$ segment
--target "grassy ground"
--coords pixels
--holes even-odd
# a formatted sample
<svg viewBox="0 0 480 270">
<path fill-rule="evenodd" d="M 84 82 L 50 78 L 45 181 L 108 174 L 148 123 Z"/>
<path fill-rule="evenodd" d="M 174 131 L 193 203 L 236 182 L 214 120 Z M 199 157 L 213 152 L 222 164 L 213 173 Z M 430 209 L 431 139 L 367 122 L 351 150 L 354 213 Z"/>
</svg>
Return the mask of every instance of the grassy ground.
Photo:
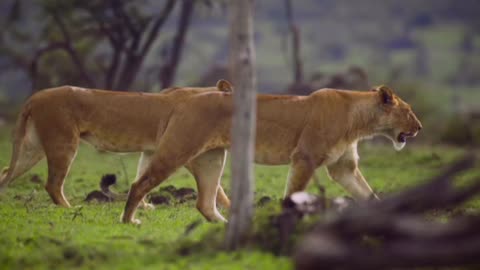
<svg viewBox="0 0 480 270">
<path fill-rule="evenodd" d="M 44 161 L 24 176 L 16 180 L 0 197 L 0 269 L 102 268 L 119 269 L 152 268 L 165 269 L 290 269 L 292 265 L 288 258 L 275 256 L 267 252 L 254 249 L 231 253 L 202 250 L 186 256 L 178 254 L 179 243 L 199 240 L 208 232 L 215 230 L 222 234 L 223 224 L 211 224 L 204 222 L 188 235 L 183 232 L 189 224 L 203 219 L 194 206 L 194 202 L 178 203 L 172 206 L 161 206 L 152 211 L 139 211 L 138 216 L 144 223 L 140 226 L 119 224 L 119 218 L 124 204 L 120 202 L 104 204 L 83 202 L 87 193 L 98 188 L 99 179 L 105 173 L 116 173 L 119 179 L 117 190 L 128 189 L 127 181 L 134 177 L 137 155 L 123 155 L 101 154 L 87 146 L 82 146 L 65 184 L 65 193 L 74 207 L 70 209 L 59 208 L 52 204 L 42 184 L 30 182 L 32 174 L 38 174 L 43 181 L 46 177 L 46 165 Z M 395 152 L 391 147 L 368 144 L 363 144 L 360 150 L 363 173 L 378 192 L 393 192 L 416 184 L 433 175 L 446 164 L 462 154 L 462 150 L 454 148 L 410 145 L 403 152 Z M 256 200 L 265 194 L 278 201 L 282 195 L 288 168 L 284 166 L 272 167 L 256 166 Z M 0 130 L 0 166 L 6 165 L 10 158 L 11 146 L 7 137 L 8 129 Z M 194 180 L 184 169 L 172 177 L 167 183 L 179 187 L 194 187 Z M 327 179 L 324 170 L 320 169 L 317 174 L 325 185 L 329 196 L 345 195 L 341 188 Z M 461 177 L 467 180 L 480 175 L 480 167 L 468 172 Z M 228 169 L 223 180 L 224 185 L 229 191 L 230 174 Z M 465 206 L 468 210 L 480 207 L 479 202 L 475 201 Z M 312 184 L 310 190 L 316 191 Z"/>
</svg>

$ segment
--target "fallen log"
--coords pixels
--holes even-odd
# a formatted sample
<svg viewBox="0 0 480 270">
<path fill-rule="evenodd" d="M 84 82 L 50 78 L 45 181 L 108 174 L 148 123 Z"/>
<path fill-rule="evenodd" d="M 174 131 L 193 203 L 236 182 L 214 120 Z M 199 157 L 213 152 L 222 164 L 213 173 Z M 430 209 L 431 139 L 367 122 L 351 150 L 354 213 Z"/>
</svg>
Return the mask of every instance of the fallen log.
<svg viewBox="0 0 480 270">
<path fill-rule="evenodd" d="M 380 201 L 374 201 L 351 205 L 342 211 L 329 214 L 316 225 L 312 232 L 307 234 L 298 246 L 294 255 L 295 267 L 300 269 L 389 269 L 427 267 L 444 267 L 476 265 L 480 265 L 480 216 L 464 216 L 444 221 L 427 219 L 425 214 L 433 210 L 442 210 L 456 207 L 480 193 L 480 178 L 473 181 L 471 185 L 457 189 L 454 184 L 454 177 L 460 173 L 474 166 L 474 155 L 467 155 L 459 161 L 456 162 L 441 174 L 431 179 L 422 185 L 384 198 Z"/>
</svg>

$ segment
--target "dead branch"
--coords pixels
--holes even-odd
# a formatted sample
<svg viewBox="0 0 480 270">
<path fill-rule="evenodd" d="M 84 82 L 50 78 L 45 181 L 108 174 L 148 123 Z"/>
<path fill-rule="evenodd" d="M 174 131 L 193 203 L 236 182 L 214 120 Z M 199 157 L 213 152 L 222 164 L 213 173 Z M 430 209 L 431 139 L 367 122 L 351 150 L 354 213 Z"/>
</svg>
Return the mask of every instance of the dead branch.
<svg viewBox="0 0 480 270">
<path fill-rule="evenodd" d="M 140 36 L 140 32 L 139 31 L 132 21 L 130 17 L 125 12 L 123 3 L 114 1 L 111 2 L 112 9 L 114 13 L 117 17 L 121 19 L 121 21 L 125 24 L 127 29 L 128 29 L 132 36 L 138 37 Z"/>
<path fill-rule="evenodd" d="M 332 215 L 316 225 L 315 229 L 300 243 L 295 255 L 296 269 L 317 269 L 319 265 L 324 269 L 387 269 L 400 268 L 462 266 L 480 264 L 480 216 L 467 216 L 451 219 L 447 222 L 426 219 L 424 213 L 431 210 L 446 209 L 457 206 L 477 195 L 480 191 L 480 179 L 476 179 L 469 187 L 455 188 L 453 184 L 454 176 L 474 166 L 474 155 L 468 155 L 455 163 L 441 174 L 421 186 L 387 197 L 380 201 L 364 203 L 349 207 L 345 211 Z"/>
<path fill-rule="evenodd" d="M 159 16 L 155 19 L 152 25 L 152 26 L 146 35 L 145 41 L 141 47 L 139 55 L 143 58 L 147 53 L 155 39 L 159 31 L 164 24 L 171 12 L 175 4 L 175 0 L 169 0 L 165 5 L 162 11 Z"/>
<path fill-rule="evenodd" d="M 82 60 L 81 59 L 76 50 L 73 46 L 73 42 L 69 32 L 68 31 L 66 26 L 62 19 L 59 15 L 57 11 L 53 11 L 52 16 L 54 20 L 58 26 L 61 32 L 64 39 L 64 48 L 69 55 L 79 71 L 83 79 L 86 83 L 88 87 L 94 86 L 94 82 L 88 74 Z"/>
<path fill-rule="evenodd" d="M 31 71 L 34 81 L 37 76 L 37 66 L 40 58 L 46 53 L 54 50 L 61 49 L 65 51 L 71 59 L 82 80 L 89 87 L 98 87 L 95 80 L 88 73 L 88 68 L 75 46 L 76 42 L 75 38 L 81 33 L 96 38 L 105 38 L 111 48 L 112 53 L 108 55 L 108 62 L 101 65 L 102 81 L 103 87 L 107 89 L 128 90 L 134 81 L 146 56 L 157 37 L 160 30 L 167 20 L 175 5 L 175 0 L 168 0 L 158 15 L 154 16 L 137 16 L 128 10 L 127 1 L 112 1 L 93 3 L 88 2 L 75 4 L 72 11 L 77 11 L 81 9 L 89 15 L 84 21 L 86 33 L 71 32 L 65 19 L 66 15 L 53 8 L 46 8 L 46 12 L 52 16 L 54 25 L 58 28 L 62 38 L 61 42 L 53 42 L 46 47 L 41 49 L 36 53 L 31 65 Z"/>
<path fill-rule="evenodd" d="M 161 69 L 160 74 L 160 80 L 163 88 L 170 87 L 174 80 L 177 67 L 181 57 L 181 53 L 182 53 L 186 35 L 189 28 L 192 17 L 195 1 L 193 0 L 183 0 L 182 3 L 178 25 L 177 31 L 170 48 L 171 48 L 170 52 L 168 53 L 169 57 L 168 59 Z"/>
<path fill-rule="evenodd" d="M 32 79 L 32 92 L 36 91 L 37 89 L 38 64 L 42 56 L 46 53 L 57 50 L 65 50 L 67 45 L 63 42 L 54 42 L 56 43 L 51 43 L 45 47 L 40 49 L 37 51 L 35 53 L 30 64 L 30 75 Z"/>
<path fill-rule="evenodd" d="M 123 67 L 120 73 L 119 80 L 115 88 L 120 89 L 128 89 L 136 76 L 145 57 L 157 36 L 159 31 L 168 18 L 175 4 L 175 1 L 169 0 L 165 5 L 160 15 L 153 21 L 152 26 L 148 29 L 142 29 L 142 33 L 145 32 L 144 35 L 146 35 L 145 42 L 142 43 L 142 35 L 135 35 L 131 36 L 132 41 L 130 45 L 127 49 L 127 53 L 123 62 Z"/>
</svg>

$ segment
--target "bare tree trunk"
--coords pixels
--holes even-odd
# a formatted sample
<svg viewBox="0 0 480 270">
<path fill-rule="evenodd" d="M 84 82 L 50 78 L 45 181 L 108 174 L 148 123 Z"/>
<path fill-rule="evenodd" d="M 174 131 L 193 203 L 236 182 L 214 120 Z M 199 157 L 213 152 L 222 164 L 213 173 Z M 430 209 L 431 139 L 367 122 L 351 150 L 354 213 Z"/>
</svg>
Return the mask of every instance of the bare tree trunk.
<svg viewBox="0 0 480 270">
<path fill-rule="evenodd" d="M 292 55 L 294 63 L 293 71 L 294 73 L 294 84 L 298 84 L 303 83 L 304 76 L 303 71 L 303 65 L 300 54 L 300 34 L 298 26 L 295 23 L 293 15 L 293 10 L 291 0 L 285 0 L 286 14 L 287 20 L 292 37 Z"/>
<path fill-rule="evenodd" d="M 238 248 L 245 240 L 251 226 L 253 211 L 253 190 L 254 180 L 253 167 L 255 139 L 256 101 L 256 78 L 254 68 L 255 55 L 253 33 L 253 0 L 246 0 L 242 1 L 233 1 L 231 5 L 230 24 L 231 41 L 230 62 L 233 81 L 235 86 L 234 99 L 234 113 L 232 127 L 232 145 L 231 149 L 232 159 L 232 204 L 226 236 L 226 247 L 230 250 Z"/>
</svg>

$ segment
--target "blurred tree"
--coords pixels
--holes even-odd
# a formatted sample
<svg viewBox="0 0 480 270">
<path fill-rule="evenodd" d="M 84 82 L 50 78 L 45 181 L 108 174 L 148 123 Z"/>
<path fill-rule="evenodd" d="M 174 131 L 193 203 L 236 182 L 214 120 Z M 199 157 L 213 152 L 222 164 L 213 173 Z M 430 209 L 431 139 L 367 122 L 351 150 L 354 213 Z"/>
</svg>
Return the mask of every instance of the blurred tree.
<svg viewBox="0 0 480 270">
<path fill-rule="evenodd" d="M 88 1 L 78 0 L 67 1 L 57 0 L 41 0 L 37 2 L 37 16 L 43 18 L 36 28 L 38 35 L 22 35 L 23 24 L 11 24 L 8 33 L 2 33 L 2 39 L 9 39 L 0 48 L 16 61 L 22 67 L 28 69 L 34 90 L 65 83 L 85 86 L 119 90 L 128 90 L 135 81 L 147 55 L 160 35 L 162 28 L 173 11 L 176 3 L 180 4 L 180 14 L 177 29 L 173 39 L 166 38 L 168 45 L 162 45 L 168 49 L 162 63 L 160 82 L 163 87 L 169 86 L 174 80 L 177 67 L 181 57 L 183 46 L 195 5 L 196 0 L 167 0 L 160 4 L 146 0 L 92 0 Z M 21 0 L 14 0 L 10 13 L 13 19 L 30 15 L 21 13 Z M 16 48 L 23 38 L 35 46 L 29 50 L 34 54 L 26 54 Z"/>
<path fill-rule="evenodd" d="M 22 0 L 12 0 L 1 4 L 0 8 L 5 9 L 5 17 L 0 20 L 0 55 L 8 55 L 10 61 L 2 62 L 1 70 L 10 68 L 12 63 L 16 66 L 26 68 L 29 66 L 29 61 L 23 54 L 19 52 L 15 46 L 22 43 L 28 43 L 32 39 L 30 35 L 21 30 L 26 26 L 18 23 L 23 16 L 21 9 Z M 12 39 L 18 41 L 17 44 L 11 44 Z"/>
<path fill-rule="evenodd" d="M 293 9 L 292 5 L 291 0 L 285 0 L 286 17 L 288 24 L 289 30 L 291 35 L 292 51 L 292 56 L 294 64 L 293 63 L 294 83 L 299 84 L 303 83 L 304 78 L 303 69 L 303 65 L 300 54 L 300 32 L 299 28 L 295 22 L 293 15 Z"/>
<path fill-rule="evenodd" d="M 231 2 L 230 35 L 231 48 L 230 55 L 230 60 L 234 89 L 234 113 L 232 123 L 232 145 L 231 149 L 232 157 L 232 203 L 226 237 L 226 245 L 228 249 L 236 249 L 243 243 L 251 227 L 253 212 L 253 189 L 254 181 L 253 166 L 255 146 L 256 100 L 256 78 L 254 66 L 255 56 L 253 37 L 253 16 L 254 4 L 254 0 L 236 1 Z"/>
<path fill-rule="evenodd" d="M 161 11 L 156 15 L 148 13 L 140 6 L 146 2 L 142 0 L 131 1 L 117 0 L 101 1 L 97 0 L 91 1 L 76 0 L 72 1 L 50 0 L 42 0 L 41 5 L 44 13 L 48 15 L 50 19 L 47 24 L 46 33 L 48 38 L 47 45 L 37 51 L 32 61 L 31 74 L 35 85 L 38 63 L 43 55 L 54 50 L 64 50 L 71 59 L 77 72 L 81 74 L 82 84 L 91 87 L 100 86 L 107 89 L 128 90 L 132 84 L 147 54 L 173 9 L 175 4 L 174 0 L 168 0 Z M 95 63 L 86 68 L 85 60 L 93 60 L 87 56 L 94 54 Z M 91 77 L 90 73 L 102 74 L 103 83 Z"/>
<path fill-rule="evenodd" d="M 194 5 L 194 0 L 183 0 L 180 13 L 177 32 L 174 38 L 170 50 L 165 54 L 169 56 L 165 62 L 160 71 L 160 79 L 162 88 L 170 87 L 175 77 L 177 67 L 180 60 L 186 34 L 189 28 L 193 11 Z"/>
<path fill-rule="evenodd" d="M 288 32 L 291 38 L 292 54 L 292 59 L 293 65 L 292 69 L 293 77 L 293 81 L 288 87 L 286 92 L 294 94 L 300 93 L 311 92 L 312 88 L 305 82 L 304 77 L 303 62 L 301 58 L 301 41 L 300 30 L 297 24 L 294 19 L 294 14 L 292 5 L 291 0 L 285 0 L 285 6 L 286 18 L 288 26 Z"/>
<path fill-rule="evenodd" d="M 427 78 L 430 76 L 429 55 L 428 49 L 426 48 L 425 44 L 421 43 L 418 43 L 417 47 L 415 49 L 415 61 L 414 65 L 415 71 L 415 76 L 419 79 Z"/>
</svg>

